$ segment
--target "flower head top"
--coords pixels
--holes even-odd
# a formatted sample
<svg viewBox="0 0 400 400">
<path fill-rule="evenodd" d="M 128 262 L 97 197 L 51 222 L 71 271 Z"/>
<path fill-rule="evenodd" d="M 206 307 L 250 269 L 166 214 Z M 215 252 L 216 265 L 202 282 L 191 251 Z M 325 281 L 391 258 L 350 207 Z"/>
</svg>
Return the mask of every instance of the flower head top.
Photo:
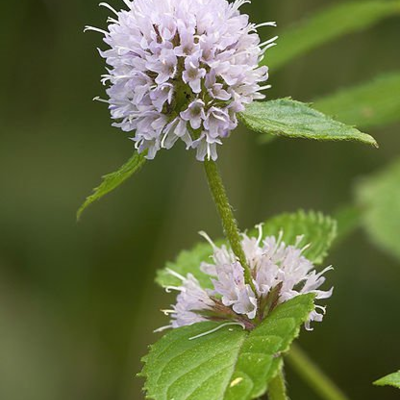
<svg viewBox="0 0 400 400">
<path fill-rule="evenodd" d="M 197 160 L 217 159 L 217 147 L 238 125 L 236 114 L 244 110 L 244 105 L 265 97 L 260 92 L 269 86 L 259 86 L 268 79 L 268 67 L 257 67 L 266 49 L 274 45 L 275 38 L 261 44 L 256 30 L 263 26 L 275 26 L 275 23 L 249 24 L 248 16 L 240 13 L 239 8 L 250 0 L 237 0 L 231 4 L 224 0 L 124 0 L 129 9 L 118 12 L 106 3 L 100 3 L 115 12 L 116 17 L 108 20 L 110 24 L 107 31 L 91 27 L 86 29 L 100 31 L 105 35 L 104 40 L 111 48 L 100 53 L 110 67 L 103 79 L 104 84 L 110 83 L 107 91 L 109 107 L 116 126 L 127 132 L 135 131 L 133 139 L 139 152 L 147 151 L 147 158 L 152 159 L 161 148 L 170 149 L 179 138 L 186 143 L 186 147 L 197 149 Z"/>
<path fill-rule="evenodd" d="M 238 322 L 247 329 L 252 329 L 261 321 L 278 305 L 299 295 L 313 293 L 317 300 L 329 298 L 332 294 L 333 288 L 327 291 L 318 290 L 325 281 L 324 273 L 332 269 L 330 266 L 317 273 L 313 265 L 302 253 L 309 246 L 299 247 L 303 237 L 299 236 L 295 245 L 286 245 L 282 240 L 282 234 L 277 238 L 273 236 L 262 238 L 262 227 L 259 226 L 259 238 L 243 235 L 242 244 L 252 275 L 255 291 L 245 281 L 243 268 L 236 259 L 232 251 L 224 246 L 218 248 L 203 232 L 202 234 L 213 246 L 214 252 L 212 257 L 213 263 L 202 263 L 200 267 L 203 272 L 210 276 L 214 289 L 203 289 L 195 277 L 190 274 L 186 277 L 181 276 L 173 271 L 169 272 L 181 279 L 182 285 L 178 287 L 166 288 L 178 290 L 177 302 L 172 309 L 164 311 L 171 316 L 171 323 L 168 327 L 174 328 L 207 320 Z M 310 321 L 322 321 L 326 308 L 317 305 L 311 313 L 305 328 L 310 329 Z"/>
</svg>

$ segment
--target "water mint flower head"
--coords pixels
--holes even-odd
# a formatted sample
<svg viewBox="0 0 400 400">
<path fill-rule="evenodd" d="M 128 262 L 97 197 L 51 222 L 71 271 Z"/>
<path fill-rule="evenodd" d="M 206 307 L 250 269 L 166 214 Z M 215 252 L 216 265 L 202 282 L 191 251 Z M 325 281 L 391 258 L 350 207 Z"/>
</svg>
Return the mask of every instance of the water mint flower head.
<svg viewBox="0 0 400 400">
<path fill-rule="evenodd" d="M 231 250 L 225 246 L 217 247 L 208 237 L 205 233 L 201 233 L 210 243 L 213 247 L 213 255 L 210 263 L 203 262 L 200 266 L 201 271 L 210 276 L 213 289 L 203 289 L 196 278 L 192 274 L 184 277 L 171 270 L 169 272 L 181 280 L 181 286 L 175 287 L 168 287 L 167 290 L 177 290 L 179 294 L 175 305 L 165 313 L 171 315 L 171 324 L 166 327 L 174 328 L 208 320 L 232 322 L 236 322 L 247 329 L 252 329 L 267 316 L 276 306 L 297 296 L 310 293 L 315 294 L 316 300 L 328 299 L 332 294 L 333 288 L 327 291 L 318 289 L 325 281 L 324 273 L 333 268 L 329 266 L 320 272 L 316 271 L 313 264 L 302 254 L 308 246 L 300 247 L 303 237 L 299 236 L 295 245 L 287 245 L 282 240 L 282 234 L 278 237 L 270 236 L 263 238 L 260 225 L 258 238 L 248 236 L 243 233 L 242 244 L 251 273 L 255 291 L 245 281 L 244 270 Z M 306 324 L 306 328 L 310 330 L 310 322 L 315 321 L 321 322 L 326 308 L 316 304 Z"/>
<path fill-rule="evenodd" d="M 91 27 L 86 28 L 102 32 L 109 49 L 100 53 L 109 66 L 107 74 L 103 76 L 103 83 L 109 86 L 107 90 L 109 107 L 115 126 L 127 132 L 135 132 L 132 138 L 139 152 L 147 151 L 147 158 L 152 159 L 161 148 L 170 149 L 180 138 L 188 148 L 196 149 L 198 160 L 217 159 L 217 146 L 238 126 L 237 113 L 243 111 L 246 104 L 265 97 L 261 92 L 270 86 L 262 85 L 268 78 L 268 67 L 257 67 L 266 50 L 275 44 L 275 38 L 261 44 L 257 29 L 264 26 L 275 26 L 275 23 L 251 24 L 247 15 L 241 14 L 239 8 L 249 0 L 237 0 L 231 4 L 224 0 L 124 0 L 128 9 L 117 12 L 108 4 L 100 3 L 114 12 L 115 16 L 108 19 L 109 25 L 107 31 Z"/>
</svg>

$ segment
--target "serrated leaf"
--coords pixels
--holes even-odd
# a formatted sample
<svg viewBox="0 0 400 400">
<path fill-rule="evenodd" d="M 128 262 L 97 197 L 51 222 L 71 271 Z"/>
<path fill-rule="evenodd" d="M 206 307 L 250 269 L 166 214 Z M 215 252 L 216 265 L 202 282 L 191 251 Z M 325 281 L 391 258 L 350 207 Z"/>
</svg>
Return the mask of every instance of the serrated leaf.
<svg viewBox="0 0 400 400">
<path fill-rule="evenodd" d="M 363 224 L 371 240 L 382 249 L 392 255 L 400 259 L 399 233 L 400 231 L 400 158 L 382 171 L 366 179 L 357 186 L 356 191 L 357 202 L 363 211 Z"/>
<path fill-rule="evenodd" d="M 364 128 L 369 128 L 376 127 L 400 121 L 400 72 L 394 72 L 379 77 L 372 81 L 353 87 L 342 90 L 334 94 L 314 101 L 313 106 L 318 110 L 333 116 L 344 123 L 355 125 Z"/>
<path fill-rule="evenodd" d="M 145 157 L 147 153 L 135 153 L 120 169 L 112 173 L 103 176 L 103 181 L 100 186 L 94 189 L 93 194 L 88 197 L 84 203 L 79 209 L 77 215 L 77 219 L 79 220 L 84 210 L 88 207 L 94 202 L 100 200 L 104 196 L 114 190 L 118 187 L 134 174 L 140 170 L 143 166 L 146 160 Z"/>
<path fill-rule="evenodd" d="M 315 264 L 321 264 L 326 256 L 328 251 L 337 235 L 337 224 L 335 220 L 321 213 L 300 211 L 296 213 L 287 213 L 279 215 L 267 221 L 263 227 L 263 236 L 276 235 L 281 231 L 283 232 L 282 240 L 287 244 L 294 244 L 297 237 L 303 235 L 304 238 L 301 244 L 304 245 L 308 244 L 310 245 L 303 253 L 309 260 Z"/>
<path fill-rule="evenodd" d="M 268 65 L 272 70 L 277 69 L 285 65 L 295 58 L 304 54 L 324 44 L 351 33 L 367 29 L 385 18 L 393 15 L 400 14 L 400 5 L 399 1 L 377 1 L 342 2 L 326 8 L 280 34 L 279 45 L 269 51 L 269 57 L 265 59 L 264 63 Z"/>
<path fill-rule="evenodd" d="M 381 386 L 392 386 L 400 389 L 400 371 L 393 373 L 382 378 L 374 382 L 374 385 Z"/>
<path fill-rule="evenodd" d="M 287 351 L 291 343 L 298 335 L 301 324 L 307 320 L 310 312 L 314 309 L 314 295 L 302 295 L 280 305 L 256 328 L 250 333 L 237 326 L 224 327 L 217 331 L 193 340 L 189 339 L 217 328 L 220 324 L 212 322 L 200 323 L 172 330 L 151 347 L 150 353 L 144 358 L 145 366 L 141 374 L 146 379 L 145 390 L 149 399 L 161 400 L 248 400 L 257 398 L 267 391 L 268 382 L 276 375 L 282 364 L 281 354 Z"/>
<path fill-rule="evenodd" d="M 359 141 L 364 143 L 373 145 L 377 147 L 377 143 L 373 137 L 360 131 L 354 127 L 346 125 L 327 116 L 305 104 L 288 98 L 262 102 L 254 102 L 248 105 L 245 111 L 240 114 L 240 118 L 245 125 L 250 129 L 257 132 L 269 135 L 274 135 L 295 138 L 303 138 L 317 140 L 350 141 Z"/>
<path fill-rule="evenodd" d="M 307 320 L 310 312 L 314 309 L 314 294 L 299 296 L 279 306 L 261 323 L 259 327 L 252 331 L 244 342 L 239 355 L 232 378 L 232 382 L 242 380 L 237 385 L 229 386 L 224 399 L 229 400 L 241 400 L 258 398 L 266 392 L 268 385 L 270 381 L 282 367 L 282 358 L 280 355 L 288 351 L 292 342 L 298 336 L 301 324 Z M 246 391 L 242 390 L 244 386 L 248 387 Z"/>
<path fill-rule="evenodd" d="M 303 241 L 304 245 L 309 243 L 310 247 L 304 253 L 313 263 L 320 264 L 326 255 L 328 250 L 336 236 L 337 227 L 335 221 L 331 218 L 320 213 L 300 211 L 296 213 L 287 213 L 279 215 L 266 221 L 263 226 L 263 234 L 278 237 L 282 229 L 283 233 L 283 240 L 288 244 L 295 244 L 297 235 L 304 235 Z M 213 253 L 212 247 L 206 242 L 198 244 L 192 249 L 181 252 L 175 261 L 167 263 L 166 268 L 158 271 L 156 281 L 161 286 L 176 286 L 181 284 L 180 280 L 167 272 L 168 268 L 184 276 L 190 273 L 194 275 L 204 288 L 211 288 L 212 286 L 209 276 L 200 271 L 200 266 L 201 262 L 209 262 L 210 258 Z M 258 237 L 258 231 L 253 229 L 246 234 L 253 237 Z M 219 246 L 227 243 L 223 240 L 217 240 L 215 245 Z"/>
</svg>

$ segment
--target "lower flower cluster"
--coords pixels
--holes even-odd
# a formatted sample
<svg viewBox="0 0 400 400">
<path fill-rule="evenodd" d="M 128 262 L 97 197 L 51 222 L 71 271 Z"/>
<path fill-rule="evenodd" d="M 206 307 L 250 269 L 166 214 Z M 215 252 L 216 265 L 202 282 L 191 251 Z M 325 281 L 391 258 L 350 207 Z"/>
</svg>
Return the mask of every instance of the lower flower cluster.
<svg viewBox="0 0 400 400">
<path fill-rule="evenodd" d="M 185 277 L 169 269 L 169 273 L 179 278 L 183 284 L 176 287 L 166 287 L 167 291 L 174 290 L 178 291 L 177 301 L 171 310 L 163 310 L 166 314 L 171 316 L 171 324 L 160 329 L 175 328 L 208 320 L 215 321 L 236 322 L 246 329 L 251 330 L 266 317 L 276 306 L 297 296 L 304 294 L 313 293 L 316 300 L 328 299 L 332 294 L 333 288 L 327 291 L 318 290 L 325 281 L 324 273 L 333 268 L 329 266 L 320 272 L 316 271 L 313 264 L 302 254 L 308 246 L 300 246 L 303 239 L 302 235 L 298 237 L 295 245 L 287 245 L 282 239 L 282 232 L 278 237 L 270 236 L 263 238 L 262 228 L 260 224 L 258 238 L 243 234 L 242 244 L 252 276 L 252 285 L 246 282 L 243 267 L 236 258 L 232 251 L 225 246 L 217 247 L 205 233 L 201 233 L 210 243 L 213 247 L 212 263 L 202 263 L 200 267 L 201 271 L 209 275 L 214 289 L 205 289 L 201 287 L 197 279 L 190 273 Z M 310 323 L 314 321 L 322 321 L 326 308 L 316 304 L 315 310 L 312 311 L 306 324 L 306 329 L 311 330 Z"/>
</svg>

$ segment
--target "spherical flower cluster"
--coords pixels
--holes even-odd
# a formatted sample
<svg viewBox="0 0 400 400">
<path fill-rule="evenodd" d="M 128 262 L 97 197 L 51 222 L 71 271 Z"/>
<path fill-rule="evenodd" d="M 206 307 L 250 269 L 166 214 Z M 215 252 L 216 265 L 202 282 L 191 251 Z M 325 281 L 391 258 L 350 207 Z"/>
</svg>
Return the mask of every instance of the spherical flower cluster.
<svg viewBox="0 0 400 400">
<path fill-rule="evenodd" d="M 257 67 L 266 49 L 274 45 L 275 38 L 261 44 L 257 31 L 261 26 L 275 26 L 275 23 L 250 24 L 247 15 L 239 13 L 239 8 L 250 0 L 237 0 L 233 3 L 223 0 L 124 0 L 129 9 L 118 12 L 106 3 L 100 3 L 116 13 L 115 18 L 109 18 L 108 32 L 88 26 L 86 30 L 94 30 L 102 32 L 109 49 L 100 53 L 110 67 L 103 79 L 104 84 L 110 83 L 107 93 L 109 97 L 108 103 L 112 118 L 117 121 L 114 125 L 127 132 L 136 131 L 133 140 L 139 152 L 147 151 L 147 158 L 152 159 L 161 148 L 170 149 L 179 138 L 185 142 L 187 148 L 197 149 L 197 160 L 217 159 L 217 148 L 238 124 L 237 113 L 243 111 L 246 104 L 265 97 L 260 92 L 270 86 L 259 86 L 268 79 L 268 67 Z"/>
<path fill-rule="evenodd" d="M 303 237 L 299 236 L 295 245 L 286 245 L 282 240 L 282 234 L 277 238 L 273 236 L 262 238 L 262 229 L 260 225 L 258 238 L 243 235 L 242 244 L 251 272 L 254 289 L 245 281 L 244 270 L 231 250 L 224 246 L 218 247 L 203 233 L 213 247 L 213 263 L 202 263 L 200 269 L 211 278 L 213 289 L 203 289 L 196 278 L 190 274 L 184 277 L 170 270 L 170 273 L 179 278 L 182 282 L 181 286 L 166 288 L 178 290 L 177 303 L 169 310 L 164 311 L 171 316 L 171 324 L 166 327 L 175 328 L 207 320 L 222 321 L 235 321 L 247 329 L 252 329 L 270 313 L 276 306 L 297 296 L 310 293 L 315 294 L 316 301 L 328 298 L 332 295 L 333 288 L 327 291 L 318 290 L 325 281 L 324 273 L 333 268 L 329 267 L 320 272 L 316 272 L 313 265 L 302 253 L 309 246 L 299 247 Z M 311 313 L 305 327 L 310 330 L 310 321 L 322 321 L 325 311 L 324 307 L 317 305 Z"/>
</svg>

